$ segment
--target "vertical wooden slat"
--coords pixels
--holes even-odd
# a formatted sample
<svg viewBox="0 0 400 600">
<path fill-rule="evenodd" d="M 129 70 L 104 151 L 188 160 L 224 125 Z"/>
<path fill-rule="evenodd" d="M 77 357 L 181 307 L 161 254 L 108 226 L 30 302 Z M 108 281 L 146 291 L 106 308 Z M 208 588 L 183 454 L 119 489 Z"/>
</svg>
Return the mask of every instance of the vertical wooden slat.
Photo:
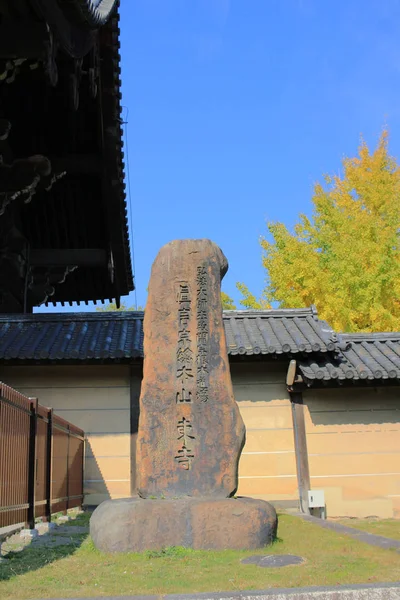
<svg viewBox="0 0 400 600">
<path fill-rule="evenodd" d="M 290 394 L 294 439 L 298 485 L 299 493 L 300 507 L 302 512 L 309 513 L 308 492 L 310 489 L 310 480 L 308 456 L 304 411 L 302 392 L 295 392 L 291 391 Z"/>
<path fill-rule="evenodd" d="M 0 382 L 0 527 L 25 522 L 30 529 L 35 527 L 35 517 L 42 516 L 50 520 L 51 513 L 81 505 L 83 497 L 83 468 L 84 432 L 70 423 L 54 415 L 52 410 L 39 405 L 38 399 L 30 399 Z"/>
<path fill-rule="evenodd" d="M 65 513 L 68 511 L 70 502 L 70 466 L 69 462 L 70 452 L 70 436 L 71 434 L 69 424 L 67 427 L 67 440 L 66 463 L 66 494 L 67 498 L 66 503 L 66 508 Z"/>
<path fill-rule="evenodd" d="M 46 460 L 46 501 L 45 518 L 47 522 L 51 522 L 52 502 L 51 504 L 52 494 L 52 456 L 53 434 L 53 409 L 49 408 L 47 418 L 48 419 L 47 428 Z"/>
<path fill-rule="evenodd" d="M 37 422 L 38 400 L 31 397 L 31 410 L 30 421 L 29 440 L 28 469 L 28 513 L 27 526 L 31 529 L 35 529 L 35 502 L 36 480 L 36 445 Z"/>
</svg>

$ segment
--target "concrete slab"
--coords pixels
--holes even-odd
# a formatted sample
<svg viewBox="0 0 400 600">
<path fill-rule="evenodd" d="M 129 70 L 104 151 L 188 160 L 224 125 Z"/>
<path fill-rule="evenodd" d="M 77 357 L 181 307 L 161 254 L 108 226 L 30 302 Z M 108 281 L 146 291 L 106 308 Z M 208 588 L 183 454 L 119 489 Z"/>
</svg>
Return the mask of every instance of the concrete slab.
<svg viewBox="0 0 400 600">
<path fill-rule="evenodd" d="M 257 555 L 251 556 L 241 560 L 240 562 L 243 564 L 251 564 L 256 565 L 260 567 L 267 568 L 278 568 L 287 566 L 292 565 L 300 565 L 304 563 L 305 559 L 299 556 L 292 555 L 286 554 L 280 555 L 266 555 L 268 556 Z"/>
<path fill-rule="evenodd" d="M 107 597 L 103 596 L 97 599 L 93 598 L 89 600 L 400 600 L 400 581 L 396 583 L 325 587 L 292 588 L 282 589 L 261 590 L 230 592 L 203 593 L 195 594 L 132 596 Z M 87 598 L 65 599 L 60 598 L 54 600 L 88 600 Z"/>
<path fill-rule="evenodd" d="M 0 528 L 0 543 L 4 540 L 5 540 L 12 535 L 24 529 L 25 524 L 23 523 L 13 525 L 9 526 Z"/>
</svg>

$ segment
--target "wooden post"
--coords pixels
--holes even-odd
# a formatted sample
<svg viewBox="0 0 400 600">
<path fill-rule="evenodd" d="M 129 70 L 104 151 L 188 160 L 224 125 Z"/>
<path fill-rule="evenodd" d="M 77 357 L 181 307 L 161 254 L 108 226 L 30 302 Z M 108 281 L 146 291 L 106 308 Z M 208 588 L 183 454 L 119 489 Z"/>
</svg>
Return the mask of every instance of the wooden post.
<svg viewBox="0 0 400 600">
<path fill-rule="evenodd" d="M 31 411 L 30 418 L 29 448 L 28 465 L 28 505 L 27 526 L 30 530 L 35 528 L 35 502 L 36 480 L 36 466 L 37 462 L 36 451 L 37 423 L 38 398 L 30 398 L 31 403 L 30 410 Z"/>
<path fill-rule="evenodd" d="M 304 414 L 304 407 L 302 393 L 289 391 L 291 403 L 294 439 L 298 485 L 299 492 L 300 508 L 303 513 L 309 513 L 308 496 L 308 492 L 310 489 L 310 479 L 308 457 L 306 433 Z"/>
<path fill-rule="evenodd" d="M 52 452 L 53 430 L 53 409 L 49 407 L 47 417 L 48 421 L 47 426 L 47 435 L 46 458 L 46 507 L 45 520 L 50 523 L 51 522 L 52 504 L 52 487 L 51 483 L 52 469 Z"/>
<path fill-rule="evenodd" d="M 70 447 L 70 426 L 68 423 L 67 428 L 68 432 L 67 445 L 67 460 L 66 481 L 67 495 L 66 506 L 66 510 L 62 512 L 64 513 L 62 514 L 66 515 L 68 514 L 70 495 L 70 467 L 69 463 Z"/>
<path fill-rule="evenodd" d="M 81 455 L 81 466 L 80 470 L 81 480 L 80 479 L 81 483 L 80 489 L 81 497 L 80 509 L 82 509 L 84 501 L 84 480 L 85 458 L 85 449 L 86 437 L 85 434 L 83 438 L 81 441 L 81 446 L 82 450 Z"/>
</svg>

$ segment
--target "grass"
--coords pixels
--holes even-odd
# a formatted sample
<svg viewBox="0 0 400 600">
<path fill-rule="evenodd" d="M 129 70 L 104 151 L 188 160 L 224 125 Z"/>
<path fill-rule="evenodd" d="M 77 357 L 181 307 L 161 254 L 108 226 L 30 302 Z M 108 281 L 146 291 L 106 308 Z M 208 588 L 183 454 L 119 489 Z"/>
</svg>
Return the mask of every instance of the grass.
<svg viewBox="0 0 400 600">
<path fill-rule="evenodd" d="M 34 598 L 75 597 L 111 595 L 156 594 L 225 591 L 318 585 L 329 585 L 400 580 L 400 554 L 394 551 L 375 548 L 346 536 L 327 530 L 289 515 L 280 515 L 278 534 L 279 538 L 272 546 L 256 551 L 197 551 L 181 548 L 167 548 L 162 551 L 114 555 L 99 553 L 88 536 L 83 536 L 79 548 L 75 545 L 52 548 L 28 548 L 0 563 L 0 599 L 5 600 L 25 600 Z M 272 569 L 240 564 L 241 558 L 256 554 L 287 554 L 298 554 L 307 560 L 303 565 Z M 84 515 L 77 518 L 76 524 L 83 525 L 88 516 Z"/>
<path fill-rule="evenodd" d="M 383 536 L 394 539 L 400 540 L 400 519 L 374 519 L 370 518 L 368 519 L 341 519 L 339 523 L 370 533 Z"/>
</svg>

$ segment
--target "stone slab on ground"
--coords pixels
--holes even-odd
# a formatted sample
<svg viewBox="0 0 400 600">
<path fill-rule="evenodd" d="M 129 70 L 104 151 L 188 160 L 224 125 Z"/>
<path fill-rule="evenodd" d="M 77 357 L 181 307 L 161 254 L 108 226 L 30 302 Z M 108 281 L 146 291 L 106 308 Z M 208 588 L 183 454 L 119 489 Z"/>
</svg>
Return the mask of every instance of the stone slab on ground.
<svg viewBox="0 0 400 600">
<path fill-rule="evenodd" d="M 96 547 L 105 552 L 120 552 L 156 550 L 171 546 L 182 546 L 197 549 L 255 549 L 271 543 L 275 536 L 277 519 L 275 509 L 266 501 L 250 498 L 211 498 L 155 499 L 142 499 L 137 497 L 104 501 L 94 512 L 90 521 L 90 533 Z"/>
<path fill-rule="evenodd" d="M 19 534 L 22 539 L 26 539 L 33 540 L 37 537 L 39 536 L 39 532 L 37 528 L 29 529 L 25 528 L 21 530 Z"/>
<path fill-rule="evenodd" d="M 294 515 L 306 521 L 313 523 L 325 529 L 329 529 L 334 531 L 337 533 L 342 533 L 350 536 L 358 540 L 383 549 L 395 549 L 400 553 L 400 540 L 397 540 L 382 536 L 373 534 L 347 526 L 341 524 L 334 521 L 330 521 L 319 518 L 299 512 Z"/>
<path fill-rule="evenodd" d="M 286 554 L 279 555 L 278 553 L 274 555 L 268 555 L 264 556 L 260 555 L 251 556 L 241 560 L 240 562 L 243 564 L 250 564 L 258 566 L 264 568 L 278 568 L 287 566 L 292 565 L 300 565 L 306 563 L 305 559 L 299 556 L 292 555 Z"/>
<path fill-rule="evenodd" d="M 25 527 L 24 523 L 19 523 L 21 524 L 17 524 L 4 527 L 0 528 L 0 544 L 5 540 L 16 533 L 20 532 Z"/>
<path fill-rule="evenodd" d="M 261 590 L 248 591 L 204 593 L 194 594 L 178 594 L 135 596 L 123 596 L 115 597 L 103 596 L 97 599 L 91 597 L 91 600 L 400 600 L 400 582 L 395 583 L 365 584 L 357 585 L 326 587 L 316 587 Z M 83 598 L 78 598 L 69 600 L 88 600 Z M 62 598 L 54 600 L 67 600 Z"/>
</svg>

